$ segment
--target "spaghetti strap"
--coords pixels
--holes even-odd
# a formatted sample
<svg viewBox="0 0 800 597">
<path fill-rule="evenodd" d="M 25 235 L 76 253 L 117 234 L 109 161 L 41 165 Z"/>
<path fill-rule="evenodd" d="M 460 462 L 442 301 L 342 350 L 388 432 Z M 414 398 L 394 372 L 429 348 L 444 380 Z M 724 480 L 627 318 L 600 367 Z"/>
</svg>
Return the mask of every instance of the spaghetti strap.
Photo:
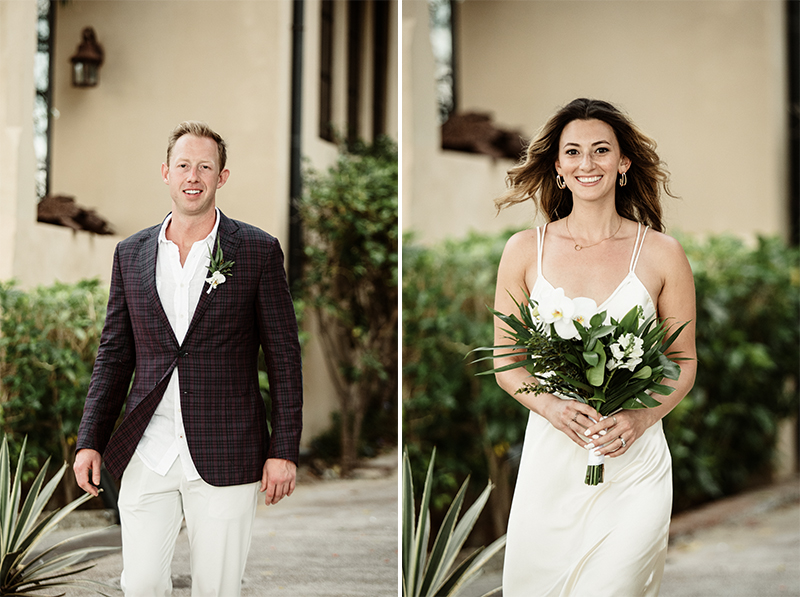
<svg viewBox="0 0 800 597">
<path fill-rule="evenodd" d="M 541 276 L 542 266 L 542 258 L 544 239 L 547 223 L 542 226 L 536 228 L 537 234 L 537 276 Z"/>
<path fill-rule="evenodd" d="M 634 272 L 636 267 L 638 263 L 639 258 L 644 242 L 647 231 L 649 227 L 645 226 L 642 232 L 642 225 L 643 224 L 639 223 L 639 228 L 637 231 L 637 238 L 631 263 L 630 272 Z M 640 236 L 640 231 L 641 233 L 641 239 Z"/>
<path fill-rule="evenodd" d="M 641 229 L 641 223 L 638 223 L 637 234 L 633 250 L 629 267 L 629 273 L 634 271 L 636 258 L 637 258 L 638 247 L 640 239 Z"/>
</svg>

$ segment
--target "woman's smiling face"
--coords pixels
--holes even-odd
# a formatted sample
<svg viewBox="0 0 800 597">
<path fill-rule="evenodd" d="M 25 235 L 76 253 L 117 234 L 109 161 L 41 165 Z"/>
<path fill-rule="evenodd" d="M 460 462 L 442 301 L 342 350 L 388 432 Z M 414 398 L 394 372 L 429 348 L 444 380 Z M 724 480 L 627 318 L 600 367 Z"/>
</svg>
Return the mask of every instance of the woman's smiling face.
<svg viewBox="0 0 800 597">
<path fill-rule="evenodd" d="M 627 171 L 630 165 L 630 160 L 622 155 L 613 129 L 605 122 L 595 119 L 588 120 L 573 120 L 563 130 L 560 138 L 558 158 L 555 165 L 558 173 L 563 176 L 575 200 L 597 201 L 610 198 L 613 202 L 618 174 Z"/>
</svg>

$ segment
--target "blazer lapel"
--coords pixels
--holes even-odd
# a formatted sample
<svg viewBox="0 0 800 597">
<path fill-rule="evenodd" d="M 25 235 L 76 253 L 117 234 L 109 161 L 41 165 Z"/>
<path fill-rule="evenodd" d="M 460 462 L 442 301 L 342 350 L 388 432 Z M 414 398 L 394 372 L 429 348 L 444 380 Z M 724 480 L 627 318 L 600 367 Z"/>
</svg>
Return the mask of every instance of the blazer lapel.
<svg viewBox="0 0 800 597">
<path fill-rule="evenodd" d="M 228 218 L 220 211 L 220 221 L 217 233 L 217 238 L 219 239 L 225 261 L 235 261 L 235 256 L 241 239 L 238 234 L 239 226 L 232 220 Z M 191 322 L 184 339 L 184 343 L 203 316 L 208 307 L 212 302 L 222 287 L 218 287 L 216 290 L 208 291 L 210 285 L 206 282 L 203 287 L 199 301 L 196 308 Z M 217 240 L 215 238 L 213 251 L 216 252 Z M 232 267 L 235 271 L 236 266 Z"/>
<path fill-rule="evenodd" d="M 156 282 L 156 270 L 159 226 L 152 227 L 149 235 L 144 237 L 140 241 L 141 245 L 139 253 L 139 276 L 144 290 L 149 302 L 153 307 L 153 309 L 161 321 L 164 329 L 168 330 L 176 345 L 178 344 L 171 325 L 165 312 L 157 291 Z"/>
</svg>

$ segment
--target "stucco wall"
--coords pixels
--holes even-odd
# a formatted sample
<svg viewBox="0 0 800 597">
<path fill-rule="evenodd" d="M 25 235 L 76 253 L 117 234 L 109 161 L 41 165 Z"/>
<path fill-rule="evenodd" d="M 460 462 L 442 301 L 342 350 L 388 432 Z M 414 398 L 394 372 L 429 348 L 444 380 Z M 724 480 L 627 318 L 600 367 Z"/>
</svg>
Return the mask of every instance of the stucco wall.
<svg viewBox="0 0 800 597">
<path fill-rule="evenodd" d="M 786 233 L 788 216 L 786 88 L 784 3 L 745 0 L 559 1 L 466 0 L 457 3 L 457 92 L 460 111 L 474 110 L 493 113 L 497 124 L 532 135 L 557 108 L 578 96 L 608 99 L 625 109 L 639 126 L 658 142 L 659 151 L 672 173 L 672 189 L 681 199 L 664 201 L 667 228 L 701 233 L 732 232 L 748 237 L 758 233 Z M 473 215 L 463 228 L 491 229 L 498 223 L 475 206 L 491 200 L 502 187 L 506 163 L 494 188 L 482 179 L 496 172 L 490 166 L 474 167 L 472 177 L 463 179 L 464 165 L 438 150 L 432 78 L 433 69 L 424 1 L 404 2 L 404 19 L 414 19 L 413 42 L 407 43 L 404 56 L 410 68 L 404 88 L 404 131 L 414 134 L 412 153 L 403 170 L 412 187 L 404 197 L 404 228 L 418 230 L 424 239 L 434 240 L 453 233 L 451 223 L 443 223 L 453 216 L 453 200 L 436 181 L 453 178 L 449 193 L 482 195 L 463 199 Z M 515 218 L 521 228 L 530 218 L 532 206 Z"/>
<path fill-rule="evenodd" d="M 489 232 L 531 225 L 533 212 L 525 207 L 515 207 L 496 214 L 491 200 L 503 191 L 505 173 L 512 163 L 508 160 L 494 160 L 485 156 L 441 150 L 434 82 L 434 66 L 429 34 L 427 1 L 411 0 L 402 3 L 403 82 L 402 89 L 402 213 L 401 220 L 403 232 L 412 232 L 415 241 L 432 242 L 443 238 L 463 236 L 471 230 Z"/>
<path fill-rule="evenodd" d="M 36 2 L 31 0 L 16 2 L 0 2 L 0 228 L 3 232 L 0 236 L 0 279 L 8 279 L 15 274 L 15 259 L 20 227 L 18 220 L 27 221 L 35 211 L 35 204 L 30 204 L 29 198 L 35 195 L 33 174 L 35 165 L 32 135 L 33 120 L 32 116 L 34 96 L 33 65 L 36 42 Z"/>
<path fill-rule="evenodd" d="M 53 126 L 52 192 L 74 195 L 79 203 L 97 209 L 124 237 L 160 221 L 170 209 L 170 200 L 160 174 L 168 134 L 177 123 L 189 119 L 205 120 L 225 138 L 229 145 L 230 180 L 217 194 L 219 206 L 228 216 L 250 222 L 272 233 L 286 243 L 288 200 L 291 2 L 162 1 L 158 2 L 75 0 L 58 8 L 55 56 L 54 108 L 60 113 Z M 68 58 L 76 51 L 84 26 L 93 26 L 106 55 L 98 87 L 89 89 L 72 88 Z"/>
</svg>

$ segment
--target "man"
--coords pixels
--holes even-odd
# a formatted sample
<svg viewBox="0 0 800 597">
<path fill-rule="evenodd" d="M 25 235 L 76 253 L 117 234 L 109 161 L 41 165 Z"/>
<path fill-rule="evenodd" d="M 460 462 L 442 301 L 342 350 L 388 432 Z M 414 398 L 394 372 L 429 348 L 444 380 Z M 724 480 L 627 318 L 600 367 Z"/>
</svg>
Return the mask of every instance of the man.
<svg viewBox="0 0 800 597">
<path fill-rule="evenodd" d="M 258 228 L 227 218 L 215 205 L 215 193 L 228 179 L 225 142 L 204 123 L 184 122 L 171 133 L 162 175 L 172 200 L 172 211 L 161 224 L 144 230 L 121 242 L 115 251 L 107 316 L 79 431 L 74 469 L 79 486 L 97 496 L 102 454 L 108 471 L 122 480 L 119 498 L 123 548 L 122 588 L 127 597 L 171 594 L 171 562 L 177 536 L 185 516 L 191 552 L 192 595 L 239 596 L 259 491 L 265 491 L 268 506 L 293 493 L 302 419 L 302 379 L 296 319 L 283 268 L 283 256 L 277 240 Z M 259 388 L 257 365 L 259 345 L 264 349 L 268 371 L 272 404 L 270 436 Z M 126 397 L 125 415 L 116 431 L 111 435 Z"/>
</svg>

